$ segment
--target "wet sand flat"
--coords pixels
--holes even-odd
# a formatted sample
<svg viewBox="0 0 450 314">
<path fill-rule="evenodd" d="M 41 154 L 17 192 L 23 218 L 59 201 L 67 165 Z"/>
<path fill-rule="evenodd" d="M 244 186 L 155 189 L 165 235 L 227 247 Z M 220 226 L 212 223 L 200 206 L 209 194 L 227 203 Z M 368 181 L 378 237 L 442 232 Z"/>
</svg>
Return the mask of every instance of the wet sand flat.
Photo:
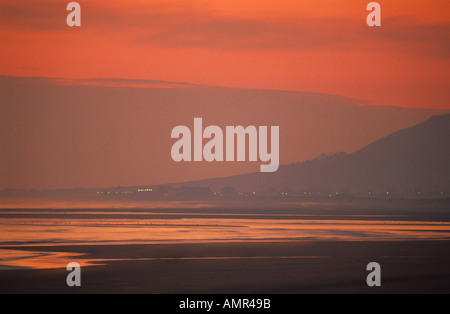
<svg viewBox="0 0 450 314">
<path fill-rule="evenodd" d="M 275 207 L 236 208 L 199 203 L 196 207 L 184 208 L 178 202 L 164 208 L 156 208 L 157 204 L 144 208 L 137 207 L 85 208 L 6 208 L 0 210 L 0 293 L 144 293 L 167 294 L 206 293 L 247 294 L 274 293 L 278 294 L 301 293 L 450 293 L 450 213 L 447 202 L 440 205 L 419 203 L 415 206 L 391 204 L 381 207 L 371 204 L 326 205 L 322 204 L 279 204 Z M 68 273 L 66 267 L 69 262 L 78 262 L 81 266 L 82 287 L 67 287 L 66 280 Z M 366 283 L 367 272 L 366 267 L 369 262 L 378 262 L 381 266 L 381 287 L 369 288 Z"/>
<path fill-rule="evenodd" d="M 301 241 L 279 242 L 239 242 L 171 244 L 90 245 L 34 246 L 4 247 L 0 249 L 17 249 L 30 252 L 64 252 L 71 261 L 80 262 L 82 267 L 82 287 L 67 287 L 65 278 L 69 272 L 64 268 L 50 269 L 13 269 L 0 271 L 0 293 L 154 293 L 158 294 L 175 293 L 324 293 L 450 293 L 450 242 L 446 240 L 391 240 L 387 241 Z M 381 264 L 382 286 L 369 288 L 366 283 L 366 265 L 370 262 L 377 262 Z M 82 266 L 88 264 L 97 266 Z"/>
</svg>

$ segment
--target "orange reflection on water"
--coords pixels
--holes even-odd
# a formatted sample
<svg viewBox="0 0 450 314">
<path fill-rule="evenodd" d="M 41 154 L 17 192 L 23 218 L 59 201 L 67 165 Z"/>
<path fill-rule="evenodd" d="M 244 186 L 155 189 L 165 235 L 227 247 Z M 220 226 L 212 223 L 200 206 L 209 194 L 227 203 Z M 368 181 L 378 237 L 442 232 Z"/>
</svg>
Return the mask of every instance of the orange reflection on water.
<svg viewBox="0 0 450 314">
<path fill-rule="evenodd" d="M 370 211 L 357 211 L 344 213 L 332 210 L 302 211 L 296 207 L 286 211 L 250 209 L 228 210 L 193 210 L 214 205 L 203 202 L 150 202 L 147 207 L 142 208 L 143 202 L 129 203 L 127 207 L 117 203 L 107 208 L 105 202 L 91 203 L 56 202 L 50 206 L 35 203 L 36 207 L 24 206 L 22 210 L 19 202 L 14 208 L 5 203 L 1 204 L 5 209 L 0 212 L 0 269 L 23 268 L 61 268 L 73 261 L 79 262 L 82 267 L 114 260 L 112 259 L 93 259 L 76 253 L 46 252 L 39 248 L 33 252 L 26 250 L 25 246 L 90 245 L 164 243 L 195 243 L 267 241 L 337 240 L 348 241 L 450 239 L 450 222 L 424 221 L 416 216 L 404 216 L 404 212 L 399 211 L 393 216 L 383 215 Z M 234 256 L 222 258 L 247 258 Z M 87 209 L 79 209 L 88 205 Z"/>
<path fill-rule="evenodd" d="M 119 242 L 124 243 L 152 243 L 201 242 L 253 240 L 261 241 L 315 239 L 359 240 L 396 239 L 448 239 L 450 234 L 450 222 L 398 221 L 335 220 L 279 219 L 195 218 L 163 219 L 72 219 L 12 218 L 0 220 L 1 232 L 1 241 L 3 245 L 14 244 L 68 244 L 79 243 L 90 244 Z"/>
<path fill-rule="evenodd" d="M 294 255 L 286 256 L 225 256 L 211 256 L 177 257 L 156 257 L 134 258 L 92 258 L 84 254 L 61 252 L 51 252 L 33 251 L 0 249 L 0 270 L 21 269 L 51 269 L 66 268 L 69 263 L 75 261 L 82 267 L 91 266 L 99 266 L 112 261 L 155 261 L 178 260 L 226 260 L 259 259 L 321 259 L 328 258 L 328 256 L 310 256 L 306 255 L 298 256 Z"/>
<path fill-rule="evenodd" d="M 88 266 L 92 265 L 91 261 L 78 258 L 84 254 L 77 253 L 55 252 L 28 251 L 20 250 L 10 250 L 0 249 L 0 270 L 17 269 L 31 268 L 36 269 L 46 269 L 65 268 L 67 264 L 75 260 L 82 266 Z"/>
</svg>

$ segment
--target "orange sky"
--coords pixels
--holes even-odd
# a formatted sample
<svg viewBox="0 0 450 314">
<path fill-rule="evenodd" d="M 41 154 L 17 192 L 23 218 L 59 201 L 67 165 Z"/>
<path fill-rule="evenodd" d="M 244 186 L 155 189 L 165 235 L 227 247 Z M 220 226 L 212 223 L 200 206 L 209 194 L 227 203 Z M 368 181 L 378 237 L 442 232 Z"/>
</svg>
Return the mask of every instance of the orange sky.
<svg viewBox="0 0 450 314">
<path fill-rule="evenodd" d="M 132 0 L 128 1 L 79 1 L 82 9 L 82 27 L 70 29 L 65 23 L 67 1 L 53 0 L 48 1 L 1 0 L 0 5 L 0 75 L 77 78 L 109 77 L 162 80 L 248 88 L 308 91 L 342 95 L 363 100 L 368 104 L 426 108 L 450 108 L 448 82 L 449 64 L 450 17 L 449 0 L 437 0 L 429 2 L 418 0 L 379 1 L 382 8 L 382 27 L 370 28 L 365 23 L 367 12 L 365 8 L 369 1 L 300 0 L 284 1 L 277 0 L 159 1 Z"/>
<path fill-rule="evenodd" d="M 183 124 L 192 127 L 193 117 L 203 117 L 205 125 L 280 125 L 280 163 L 287 164 L 311 159 L 323 153 L 338 152 L 353 152 L 393 132 L 422 122 L 429 117 L 444 112 L 431 109 L 449 109 L 450 5 L 449 0 L 386 0 L 380 1 L 382 13 L 381 27 L 369 28 L 366 23 L 368 0 L 337 1 L 333 0 L 161 0 L 155 1 L 133 0 L 97 0 L 81 1 L 81 27 L 67 27 L 66 22 L 68 0 L 0 0 L 0 148 L 0 188 L 46 188 L 99 187 L 170 183 L 259 171 L 259 163 L 175 163 L 170 156 L 172 127 Z"/>
</svg>

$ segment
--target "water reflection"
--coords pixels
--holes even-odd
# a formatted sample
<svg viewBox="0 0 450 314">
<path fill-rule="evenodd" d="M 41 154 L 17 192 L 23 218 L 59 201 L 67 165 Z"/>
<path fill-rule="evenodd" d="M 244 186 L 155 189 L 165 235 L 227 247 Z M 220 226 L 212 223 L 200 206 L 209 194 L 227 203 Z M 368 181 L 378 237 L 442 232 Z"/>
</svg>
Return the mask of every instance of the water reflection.
<svg viewBox="0 0 450 314">
<path fill-rule="evenodd" d="M 231 211 L 209 210 L 200 212 L 194 208 L 209 208 L 198 203 L 191 209 L 183 209 L 179 203 L 173 203 L 162 211 L 152 211 L 151 208 L 160 208 L 157 203 L 146 209 L 132 210 L 125 208 L 102 208 L 98 211 L 93 207 L 84 210 L 64 209 L 20 209 L 0 210 L 0 269 L 32 267 L 37 268 L 52 268 L 66 264 L 80 254 L 55 252 L 32 252 L 20 249 L 21 246 L 42 246 L 69 245 L 161 243 L 205 243 L 214 242 L 332 240 L 354 241 L 450 239 L 450 221 L 427 221 L 409 216 L 405 219 L 398 213 L 394 215 L 378 214 L 363 211 L 353 214 L 322 212 L 315 213 L 296 211 L 285 212 L 242 210 Z M 85 266 L 103 261 L 84 259 Z"/>
</svg>

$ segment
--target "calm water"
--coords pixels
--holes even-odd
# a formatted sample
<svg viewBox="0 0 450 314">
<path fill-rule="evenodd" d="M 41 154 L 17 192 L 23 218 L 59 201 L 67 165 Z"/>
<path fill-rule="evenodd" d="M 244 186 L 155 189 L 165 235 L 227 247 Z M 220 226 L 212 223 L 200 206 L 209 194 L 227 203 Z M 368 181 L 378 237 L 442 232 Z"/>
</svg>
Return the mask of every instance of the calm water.
<svg viewBox="0 0 450 314">
<path fill-rule="evenodd" d="M 109 244 L 223 242 L 242 241 L 288 241 L 311 240 L 341 240 L 356 241 L 385 240 L 450 239 L 450 222 L 445 215 L 423 215 L 419 212 L 359 210 L 338 210 L 325 206 L 304 208 L 300 205 L 282 206 L 278 208 L 261 209 L 257 208 L 233 209 L 219 207 L 206 203 L 194 203 L 166 202 L 160 203 L 137 204 L 127 204 L 126 208 L 117 204 L 97 204 L 83 208 L 69 208 L 75 204 L 65 204 L 57 203 L 42 209 L 38 205 L 25 208 L 8 208 L 0 209 L 0 268 L 4 269 L 25 267 L 42 268 L 51 268 L 73 258 L 74 253 L 34 252 L 20 250 L 20 246 L 37 246 Z"/>
</svg>

